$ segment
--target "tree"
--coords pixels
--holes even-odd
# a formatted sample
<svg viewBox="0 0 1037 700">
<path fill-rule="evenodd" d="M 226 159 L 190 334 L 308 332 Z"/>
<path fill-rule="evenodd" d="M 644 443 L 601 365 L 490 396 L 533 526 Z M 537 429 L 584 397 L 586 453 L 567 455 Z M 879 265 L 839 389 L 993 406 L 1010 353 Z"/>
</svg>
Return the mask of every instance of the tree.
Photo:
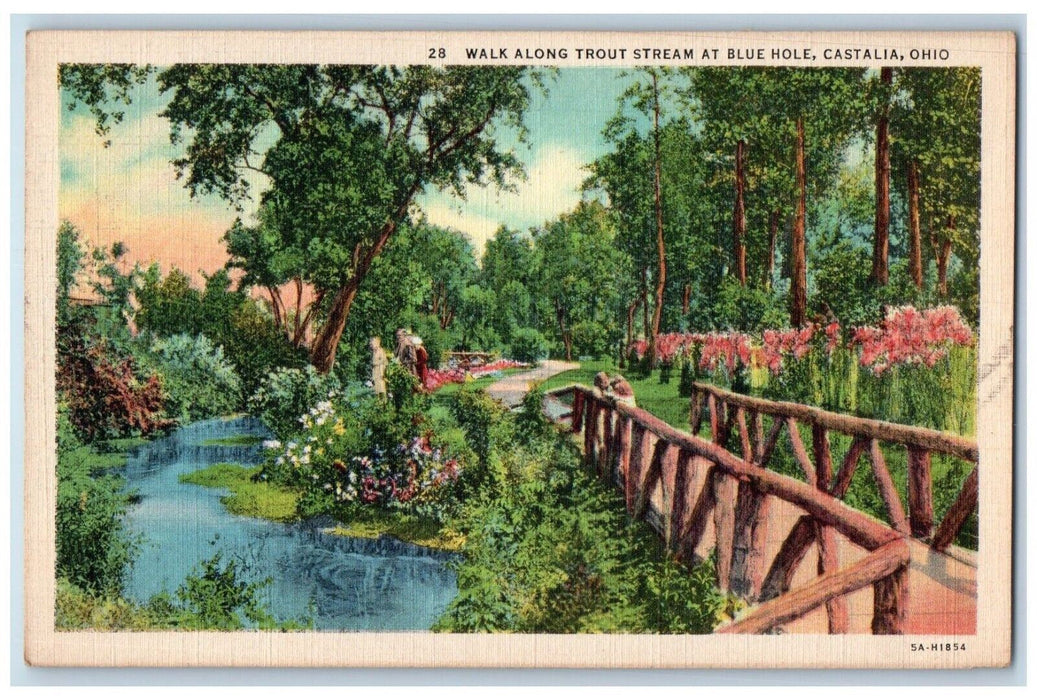
<svg viewBox="0 0 1037 700">
<path fill-rule="evenodd" d="M 975 267 L 978 257 L 980 134 L 980 73 L 978 69 L 966 68 L 937 69 L 912 68 L 903 70 L 898 79 L 905 96 L 891 117 L 899 137 L 894 142 L 895 163 L 906 184 L 909 213 L 910 257 L 909 266 L 914 283 L 920 290 L 924 284 L 922 254 L 923 227 L 927 231 L 929 243 L 936 261 L 937 291 L 942 296 L 948 296 L 948 273 L 952 251 L 956 250 L 967 267 Z"/>
<path fill-rule="evenodd" d="M 667 274 L 666 243 L 663 209 L 662 174 L 662 138 L 663 116 L 662 100 L 672 92 L 667 81 L 674 75 L 669 69 L 658 67 L 643 67 L 633 73 L 636 77 L 620 97 L 619 113 L 607 126 L 605 132 L 606 138 L 615 143 L 638 136 L 642 121 L 648 120 L 648 153 L 650 157 L 653 246 L 655 251 L 654 282 L 655 290 L 650 323 L 646 329 L 648 344 L 646 355 L 647 365 L 654 368 L 656 360 L 656 345 L 662 317 Z M 645 289 L 645 311 L 647 315 L 647 289 Z M 648 281 L 645 273 L 645 288 Z"/>
<path fill-rule="evenodd" d="M 889 266 L 888 262 L 889 250 L 890 208 L 890 147 L 889 116 L 893 85 L 893 68 L 883 66 L 880 70 L 877 86 L 875 159 L 875 218 L 871 277 L 874 283 L 881 286 L 889 282 Z"/>
<path fill-rule="evenodd" d="M 534 252 L 535 288 L 551 309 L 553 333 L 564 349 L 565 359 L 572 361 L 575 336 L 582 330 L 605 336 L 606 340 L 618 338 L 620 327 L 617 322 L 622 303 L 619 279 L 628 268 L 624 253 L 615 246 L 616 229 L 614 216 L 598 201 L 580 202 L 574 211 L 563 215 L 534 232 Z"/>
<path fill-rule="evenodd" d="M 531 85 L 540 85 L 539 75 L 526 67 L 287 65 L 240 65 L 178 64 L 158 73 L 160 91 L 172 95 L 161 115 L 170 120 L 172 141 L 184 145 L 184 155 L 172 162 L 191 195 L 214 194 L 239 206 L 251 194 L 250 178 L 257 174 L 270 183 L 260 199 L 278 251 L 298 260 L 304 282 L 312 284 L 326 311 L 310 351 L 311 361 L 322 373 L 330 370 L 356 294 L 373 263 L 408 215 L 414 197 L 432 187 L 463 195 L 468 186 L 492 183 L 502 187 L 523 169 L 513 152 L 497 140 L 504 129 L 524 140 L 523 116 L 529 102 Z M 97 79 L 104 85 L 122 85 L 135 68 L 122 66 L 113 75 L 86 69 L 65 71 L 61 81 L 74 97 L 97 107 L 107 95 L 91 88 Z M 80 72 L 88 75 L 87 87 L 78 89 Z"/>
</svg>

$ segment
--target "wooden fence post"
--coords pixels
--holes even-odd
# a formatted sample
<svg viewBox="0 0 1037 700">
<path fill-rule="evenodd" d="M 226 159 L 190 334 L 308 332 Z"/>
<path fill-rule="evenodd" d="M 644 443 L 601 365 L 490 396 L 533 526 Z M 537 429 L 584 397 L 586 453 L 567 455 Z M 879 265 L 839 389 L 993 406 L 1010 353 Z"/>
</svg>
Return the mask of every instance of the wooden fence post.
<svg viewBox="0 0 1037 700">
<path fill-rule="evenodd" d="M 690 399 L 690 412 L 689 421 L 690 431 L 692 435 L 697 435 L 701 427 L 703 411 L 703 402 L 705 398 L 702 392 L 696 387 L 694 387 Z"/>
<path fill-rule="evenodd" d="M 934 516 L 933 511 L 931 465 L 930 451 L 908 445 L 908 499 L 910 526 L 912 536 L 923 539 L 929 537 L 932 533 Z"/>
<path fill-rule="evenodd" d="M 583 417 L 584 395 L 582 389 L 576 388 L 573 391 L 573 402 L 571 430 L 574 434 L 580 432 Z"/>
<path fill-rule="evenodd" d="M 771 500 L 767 495 L 756 490 L 750 482 L 741 482 L 738 488 L 732 563 L 731 568 L 731 591 L 752 601 L 757 599 L 761 590 L 765 572 L 764 561 L 768 524 L 768 519 Z"/>
<path fill-rule="evenodd" d="M 641 474 L 646 469 L 645 461 L 649 437 L 648 431 L 639 423 L 634 422 L 632 430 L 631 445 L 631 453 L 627 470 L 624 480 L 625 503 L 628 513 L 633 513 L 638 485 L 641 479 Z"/>
<path fill-rule="evenodd" d="M 587 398 L 584 411 L 585 415 L 584 426 L 584 459 L 588 465 L 595 465 L 596 461 L 598 429 L 599 402 L 592 398 Z"/>
<path fill-rule="evenodd" d="M 677 534 L 683 530 L 685 517 L 688 507 L 689 495 L 688 491 L 693 480 L 692 454 L 686 450 L 680 449 L 671 469 L 670 463 L 664 464 L 663 476 L 665 509 L 666 513 L 665 524 L 664 541 L 671 552 L 676 548 Z"/>
<path fill-rule="evenodd" d="M 625 485 L 630 464 L 632 448 L 632 433 L 633 423 L 632 419 L 626 416 L 620 415 L 619 422 L 619 427 L 617 431 L 617 467 L 618 475 L 625 490 Z M 616 474 L 610 473 L 607 477 L 609 484 L 615 484 Z"/>
<path fill-rule="evenodd" d="M 603 404 L 601 408 L 602 438 L 601 442 L 600 453 L 596 462 L 596 473 L 599 477 L 611 469 L 612 460 L 613 440 L 614 425 L 616 412 L 613 407 Z"/>
<path fill-rule="evenodd" d="M 909 534 L 910 530 L 900 497 L 896 489 L 886 463 L 878 440 L 872 439 L 870 446 L 870 454 L 875 480 L 886 507 L 892 525 L 898 532 Z"/>
<path fill-rule="evenodd" d="M 718 586 L 722 592 L 726 592 L 731 589 L 731 574 L 735 529 L 735 508 L 738 490 L 738 480 L 718 469 L 714 473 L 715 508 L 714 513 L 714 521 L 717 556 L 717 570 Z"/>
<path fill-rule="evenodd" d="M 908 592 L 907 588 L 908 570 L 907 566 L 902 566 L 888 576 L 876 582 L 873 587 L 874 593 L 874 611 L 872 623 L 872 634 L 895 635 L 903 634 L 906 621 L 907 600 Z"/>
</svg>

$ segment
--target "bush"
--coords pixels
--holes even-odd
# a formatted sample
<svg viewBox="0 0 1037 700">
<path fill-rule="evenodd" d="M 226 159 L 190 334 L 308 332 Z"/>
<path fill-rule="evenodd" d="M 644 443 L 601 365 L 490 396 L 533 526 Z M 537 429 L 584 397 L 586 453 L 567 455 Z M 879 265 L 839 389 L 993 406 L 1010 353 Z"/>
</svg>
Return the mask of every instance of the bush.
<svg viewBox="0 0 1037 700">
<path fill-rule="evenodd" d="M 129 503 L 129 496 L 123 491 L 123 479 L 109 476 L 94 478 L 90 472 L 89 454 L 77 437 L 67 416 L 67 409 L 61 407 L 58 413 L 58 426 L 56 537 L 56 573 L 80 588 L 98 593 L 118 593 L 137 546 L 137 539 L 128 532 L 123 519 Z"/>
<path fill-rule="evenodd" d="M 519 328 L 514 332 L 511 343 L 510 353 L 513 359 L 523 362 L 535 362 L 547 358 L 549 353 L 549 344 L 545 337 L 538 331 L 532 328 Z"/>
<path fill-rule="evenodd" d="M 656 536 L 639 523 L 628 523 L 620 500 L 613 490 L 584 473 L 577 465 L 578 455 L 556 452 L 547 473 L 524 481 L 500 497 L 471 509 L 465 523 L 468 532 L 462 559 L 456 563 L 459 593 L 437 625 L 437 629 L 464 632 L 506 631 L 556 633 L 639 632 L 711 633 L 725 605 L 708 564 L 690 571 L 661 557 Z"/>
<path fill-rule="evenodd" d="M 733 277 L 725 277 L 720 284 L 714 309 L 714 327 L 721 330 L 738 330 L 748 332 L 758 331 L 770 327 L 781 327 L 787 325 L 788 318 L 783 299 L 780 295 L 749 285 L 742 285 Z"/>
<path fill-rule="evenodd" d="M 117 352 L 101 339 L 92 344 L 79 334 L 67 334 L 59 346 L 57 387 L 65 404 L 68 418 L 79 436 L 86 442 L 135 434 L 145 435 L 168 426 L 170 422 L 163 417 L 164 402 L 162 382 L 157 375 L 142 372 L 133 358 Z"/>
<path fill-rule="evenodd" d="M 202 561 L 186 578 L 176 592 L 175 597 L 160 595 L 153 598 L 147 608 L 160 622 L 160 626 L 196 630 L 206 629 L 223 630 L 237 630 L 252 625 L 267 629 L 278 626 L 270 615 L 256 600 L 260 591 L 269 584 L 269 579 L 253 582 L 246 581 L 247 569 L 233 560 L 222 563 L 222 552 L 217 552 L 212 558 Z"/>
<path fill-rule="evenodd" d="M 191 336 L 184 333 L 154 340 L 143 363 L 162 375 L 166 414 L 182 422 L 191 422 L 204 418 L 232 413 L 241 406 L 241 382 L 234 368 L 224 355 L 222 347 L 213 345 L 211 341 L 203 335 Z"/>
<path fill-rule="evenodd" d="M 280 368 L 291 368 L 302 369 L 308 364 L 305 351 L 292 346 L 282 330 L 277 328 L 272 318 L 253 300 L 246 300 L 224 319 L 224 326 L 211 332 L 211 338 L 223 346 L 227 359 L 233 364 L 242 382 L 242 394 L 246 397 L 253 395 L 270 372 Z"/>
<path fill-rule="evenodd" d="M 579 321 L 572 326 L 571 333 L 574 355 L 578 357 L 589 356 L 598 359 L 608 359 L 613 351 L 617 340 L 610 336 L 609 329 L 602 324 L 594 321 Z"/>
<path fill-rule="evenodd" d="M 310 364 L 303 369 L 281 368 L 270 372 L 248 400 L 248 412 L 261 418 L 265 425 L 280 438 L 287 438 L 300 429 L 300 418 L 320 402 L 337 394 L 341 388 L 339 381 L 332 375 L 322 375 Z"/>
</svg>

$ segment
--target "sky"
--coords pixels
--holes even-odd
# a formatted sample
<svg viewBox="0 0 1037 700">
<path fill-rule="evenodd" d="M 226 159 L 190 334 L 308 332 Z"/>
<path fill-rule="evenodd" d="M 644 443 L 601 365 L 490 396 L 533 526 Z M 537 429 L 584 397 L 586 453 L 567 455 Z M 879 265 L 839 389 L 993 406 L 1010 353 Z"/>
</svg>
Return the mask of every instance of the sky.
<svg viewBox="0 0 1037 700">
<path fill-rule="evenodd" d="M 220 238 L 238 215 L 250 223 L 262 183 L 255 183 L 252 206 L 239 213 L 217 197 L 190 198 L 170 163 L 183 149 L 169 144 L 169 123 L 158 115 L 169 96 L 161 96 L 153 78 L 147 84 L 134 89 L 122 122 L 111 126 L 108 148 L 94 130 L 95 119 L 81 106 L 71 111 L 63 108 L 60 136 L 61 175 L 58 214 L 77 226 L 91 245 L 107 246 L 119 240 L 127 245 L 129 260 L 142 263 L 159 262 L 165 272 L 175 266 L 196 277 L 201 270 L 209 273 L 223 266 L 227 256 Z M 619 69 L 593 68 L 561 69 L 548 83 L 547 96 L 534 89 L 532 104 L 527 114 L 528 144 L 518 144 L 517 154 L 526 167 L 527 179 L 514 182 L 514 191 L 500 192 L 493 188 L 470 188 L 466 201 L 433 190 L 418 197 L 417 202 L 431 223 L 457 229 L 472 239 L 478 255 L 500 225 L 523 231 L 573 209 L 581 198 L 579 187 L 588 174 L 584 166 L 608 150 L 601 131 L 617 109 L 617 101 L 628 81 Z"/>
</svg>

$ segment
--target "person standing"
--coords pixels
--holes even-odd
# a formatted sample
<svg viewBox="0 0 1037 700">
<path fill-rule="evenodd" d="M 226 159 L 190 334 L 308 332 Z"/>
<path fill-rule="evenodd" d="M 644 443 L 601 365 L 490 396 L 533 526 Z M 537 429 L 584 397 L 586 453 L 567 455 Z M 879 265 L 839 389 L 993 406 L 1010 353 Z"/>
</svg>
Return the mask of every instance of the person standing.
<svg viewBox="0 0 1037 700">
<path fill-rule="evenodd" d="M 401 328 L 396 331 L 397 340 L 396 357 L 407 371 L 416 376 L 416 350 L 409 333 L 405 329 Z"/>
<path fill-rule="evenodd" d="M 371 378 L 373 390 L 376 396 L 384 399 L 387 395 L 387 390 L 385 382 L 385 374 L 388 364 L 388 359 L 384 350 L 381 345 L 380 338 L 376 336 L 371 338 L 370 343 L 370 347 L 372 354 L 371 367 Z"/>
<path fill-rule="evenodd" d="M 423 390 L 427 387 L 428 373 L 428 361 L 429 355 L 421 339 L 416 337 L 415 340 L 415 366 L 420 385 Z"/>
</svg>

